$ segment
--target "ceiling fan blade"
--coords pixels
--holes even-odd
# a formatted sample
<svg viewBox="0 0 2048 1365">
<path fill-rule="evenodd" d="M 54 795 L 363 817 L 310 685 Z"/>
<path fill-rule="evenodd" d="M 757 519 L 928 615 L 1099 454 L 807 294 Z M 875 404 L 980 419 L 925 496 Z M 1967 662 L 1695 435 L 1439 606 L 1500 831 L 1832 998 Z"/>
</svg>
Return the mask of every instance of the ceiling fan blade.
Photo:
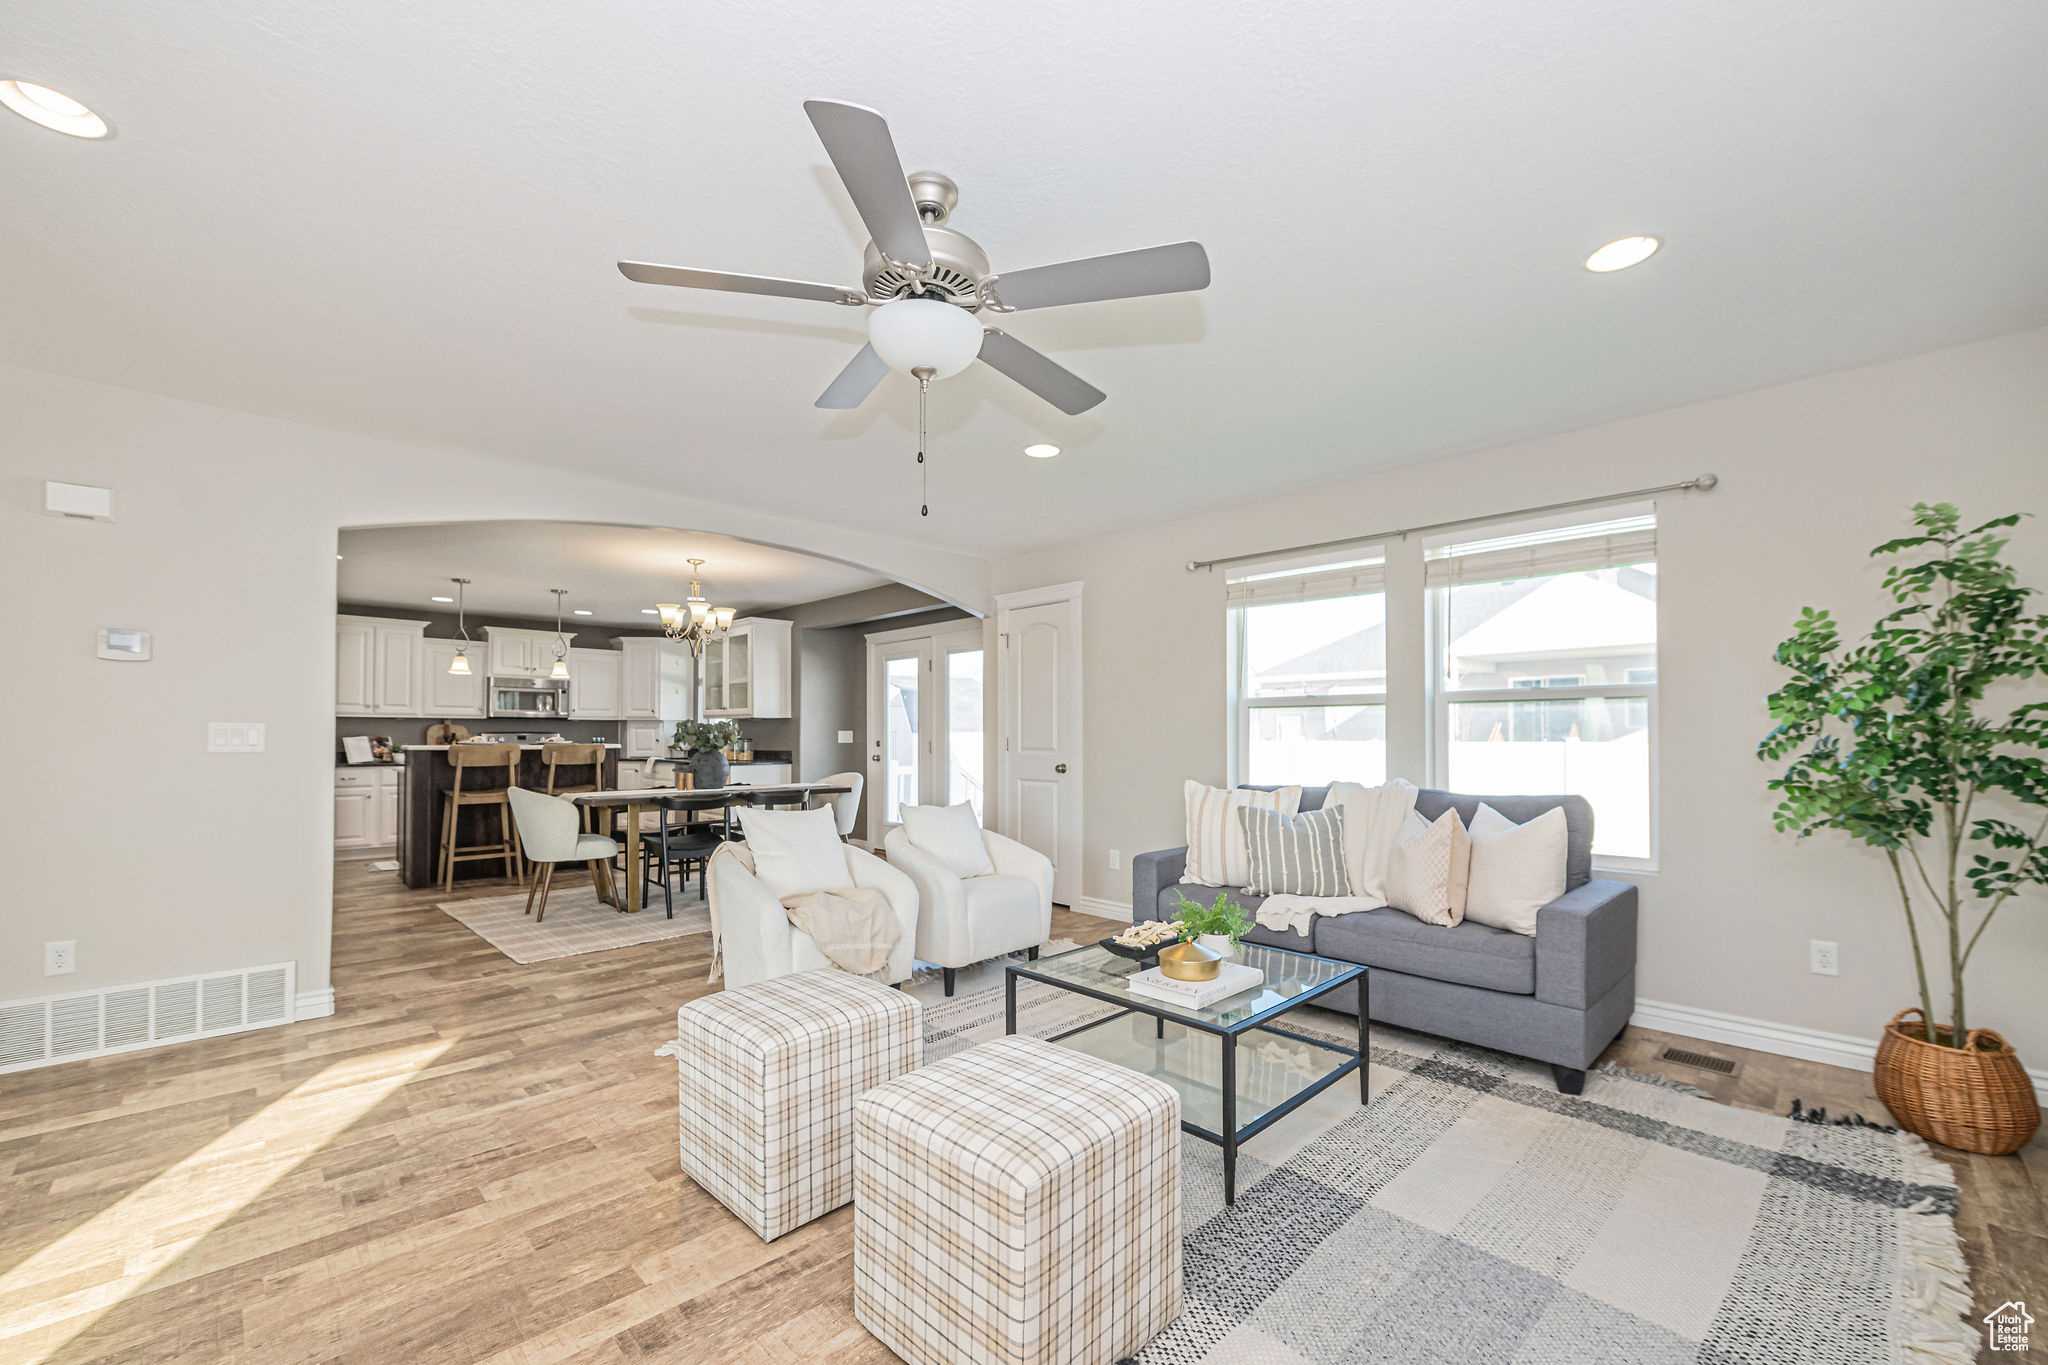
<svg viewBox="0 0 2048 1365">
<path fill-rule="evenodd" d="M 999 330 L 987 328 L 978 355 L 979 359 L 1070 415 L 1076 415 L 1101 403 L 1106 395 L 1041 353 Z"/>
<path fill-rule="evenodd" d="M 860 292 L 851 288 L 826 284 L 638 262 L 621 261 L 617 266 L 625 277 L 639 283 L 686 287 L 752 294 L 778 296 L 834 303 L 860 304 L 863 300 Z"/>
<path fill-rule="evenodd" d="M 995 291 L 1004 307 L 1018 311 L 1101 300 L 1201 290 L 1212 280 L 1207 254 L 1200 243 L 1191 241 L 1036 267 L 997 276 Z"/>
<path fill-rule="evenodd" d="M 886 121 L 878 112 L 861 106 L 813 99 L 803 105 L 875 244 L 891 259 L 906 265 L 927 266 L 933 260 L 923 232 L 922 223 Z"/>
<path fill-rule="evenodd" d="M 871 345 L 864 345 L 842 372 L 836 377 L 816 402 L 815 406 L 822 409 L 853 409 L 859 406 L 889 371 L 889 366 L 880 358 Z"/>
</svg>

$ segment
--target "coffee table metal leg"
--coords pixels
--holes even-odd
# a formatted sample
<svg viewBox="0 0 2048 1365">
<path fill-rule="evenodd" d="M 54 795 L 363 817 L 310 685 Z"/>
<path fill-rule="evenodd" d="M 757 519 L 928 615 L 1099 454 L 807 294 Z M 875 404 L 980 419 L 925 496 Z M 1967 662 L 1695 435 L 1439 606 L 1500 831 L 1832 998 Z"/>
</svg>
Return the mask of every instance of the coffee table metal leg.
<svg viewBox="0 0 2048 1365">
<path fill-rule="evenodd" d="M 1359 1026 L 1358 1031 L 1359 1071 L 1361 1103 L 1368 1104 L 1370 1098 L 1368 1073 L 1369 1069 L 1369 974 L 1359 978 L 1358 1011 Z"/>
<path fill-rule="evenodd" d="M 1016 1034 L 1016 987 L 1017 979 L 1016 974 L 1005 969 L 1005 1036 Z"/>
<path fill-rule="evenodd" d="M 1235 1168 L 1238 1144 L 1236 1114 L 1235 1060 L 1236 1036 L 1229 1033 L 1223 1037 L 1221 1087 L 1222 1113 L 1221 1133 L 1222 1139 L 1226 1206 L 1234 1204 L 1235 1190 Z"/>
</svg>

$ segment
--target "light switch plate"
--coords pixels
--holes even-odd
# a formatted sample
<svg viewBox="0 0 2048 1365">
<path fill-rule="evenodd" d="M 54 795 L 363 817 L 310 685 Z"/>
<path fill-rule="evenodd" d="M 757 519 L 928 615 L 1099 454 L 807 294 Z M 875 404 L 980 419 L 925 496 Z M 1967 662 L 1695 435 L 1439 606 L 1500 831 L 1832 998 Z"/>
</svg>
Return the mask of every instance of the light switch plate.
<svg viewBox="0 0 2048 1365">
<path fill-rule="evenodd" d="M 121 661 L 147 661 L 151 656 L 152 637 L 150 632 L 134 628 L 106 627 L 97 630 L 97 658 Z"/>
<path fill-rule="evenodd" d="M 250 722 L 210 722 L 208 728 L 208 751 L 220 753 L 246 753 L 263 752 L 266 747 L 265 724 Z"/>
<path fill-rule="evenodd" d="M 856 742 L 853 730 L 840 730 L 837 732 L 838 738 L 838 743 L 845 744 Z"/>
</svg>

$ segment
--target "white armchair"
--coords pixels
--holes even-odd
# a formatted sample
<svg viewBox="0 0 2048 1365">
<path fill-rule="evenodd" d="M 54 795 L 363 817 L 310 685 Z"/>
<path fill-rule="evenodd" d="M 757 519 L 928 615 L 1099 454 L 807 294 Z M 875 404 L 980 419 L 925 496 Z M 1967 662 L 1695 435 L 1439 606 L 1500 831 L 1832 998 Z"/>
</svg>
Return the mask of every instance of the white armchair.
<svg viewBox="0 0 2048 1365">
<path fill-rule="evenodd" d="M 884 845 L 890 866 L 901 870 L 915 887 L 919 902 L 915 957 L 942 968 L 945 996 L 953 995 L 956 969 L 1020 950 L 1034 952 L 1050 936 L 1053 868 L 1049 859 L 1030 847 L 987 830 L 980 831 L 995 873 L 962 878 L 936 857 L 913 844 L 905 827 L 897 826 L 885 835 Z"/>
<path fill-rule="evenodd" d="M 753 854 L 743 843 L 726 843 L 711 857 L 705 876 L 713 933 L 722 954 L 726 989 L 735 989 L 764 979 L 833 966 L 813 940 L 790 924 L 782 903 L 755 877 Z M 847 845 L 842 847 L 854 885 L 881 890 L 902 927 L 902 939 L 890 955 L 886 976 L 891 985 L 911 977 L 919 918 L 918 893 L 908 876 L 866 851 Z"/>
</svg>

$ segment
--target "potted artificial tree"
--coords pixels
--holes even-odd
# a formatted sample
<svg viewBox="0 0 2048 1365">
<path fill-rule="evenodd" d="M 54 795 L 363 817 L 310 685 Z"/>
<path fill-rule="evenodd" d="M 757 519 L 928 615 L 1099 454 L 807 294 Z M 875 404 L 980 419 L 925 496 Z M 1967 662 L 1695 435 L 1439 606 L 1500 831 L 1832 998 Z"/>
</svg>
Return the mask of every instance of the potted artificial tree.
<svg viewBox="0 0 2048 1365">
<path fill-rule="evenodd" d="M 1883 852 L 1890 864 L 1912 947 L 1920 1000 L 1885 1027 L 1873 1075 L 1878 1096 L 1908 1130 L 1962 1150 L 2001 1155 L 2023 1147 L 2040 1125 L 2037 1097 L 2015 1051 L 1991 1029 L 1969 1027 L 1964 969 L 2003 905 L 2030 885 L 2048 882 L 2048 701 L 2048 616 L 2026 614 L 2031 594 L 2001 557 L 2015 514 L 1962 531 L 1958 509 L 1946 503 L 1913 507 L 1919 533 L 1879 545 L 1871 554 L 1890 558 L 1883 585 L 1896 604 L 1859 643 L 1845 646 L 1828 611 L 1803 608 L 1793 634 L 1774 653 L 1793 679 L 1768 698 L 1776 728 L 1759 744 L 1760 758 L 1793 761 L 1769 786 L 1783 796 L 1773 816 L 1778 828 L 1802 836 L 1832 828 Z M 1937 1015 L 1928 959 L 1944 970 L 1948 1013 Z"/>
</svg>

